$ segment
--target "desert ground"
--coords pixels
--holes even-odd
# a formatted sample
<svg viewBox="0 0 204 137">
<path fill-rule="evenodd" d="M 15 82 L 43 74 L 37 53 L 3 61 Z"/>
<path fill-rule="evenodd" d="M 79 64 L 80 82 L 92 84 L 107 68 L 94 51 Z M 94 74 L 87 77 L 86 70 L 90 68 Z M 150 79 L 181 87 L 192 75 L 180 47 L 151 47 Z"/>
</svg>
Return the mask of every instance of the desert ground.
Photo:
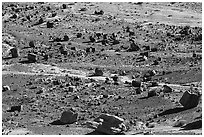
<svg viewBox="0 0 204 137">
<path fill-rule="evenodd" d="M 141 135 L 202 135 L 202 3 L 195 2 L 83 2 L 2 2 L 2 135 L 102 135 L 106 134 Z M 184 93 L 193 93 L 187 95 Z"/>
</svg>

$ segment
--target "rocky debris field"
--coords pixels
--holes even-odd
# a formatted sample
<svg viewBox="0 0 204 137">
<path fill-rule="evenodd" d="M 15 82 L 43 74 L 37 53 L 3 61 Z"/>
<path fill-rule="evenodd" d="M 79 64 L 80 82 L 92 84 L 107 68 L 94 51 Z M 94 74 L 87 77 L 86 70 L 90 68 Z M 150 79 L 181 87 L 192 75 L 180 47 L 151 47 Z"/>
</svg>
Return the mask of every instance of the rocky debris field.
<svg viewBox="0 0 204 137">
<path fill-rule="evenodd" d="M 67 135 L 100 135 L 105 134 L 116 135 L 120 134 L 127 135 L 134 135 L 138 134 L 147 135 L 181 135 L 202 134 L 202 10 L 202 3 L 188 2 L 152 3 L 134 2 L 82 2 L 56 3 L 38 2 L 34 3 L 22 2 L 18 3 L 2 2 L 2 135 Z"/>
</svg>

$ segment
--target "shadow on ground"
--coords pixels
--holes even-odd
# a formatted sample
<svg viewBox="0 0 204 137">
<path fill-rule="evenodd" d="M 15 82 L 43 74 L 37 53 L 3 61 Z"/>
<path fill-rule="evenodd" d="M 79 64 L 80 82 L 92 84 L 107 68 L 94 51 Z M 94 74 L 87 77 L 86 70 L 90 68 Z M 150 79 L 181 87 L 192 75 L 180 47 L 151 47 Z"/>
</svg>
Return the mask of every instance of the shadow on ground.
<svg viewBox="0 0 204 137">
<path fill-rule="evenodd" d="M 57 121 L 54 121 L 48 124 L 55 125 L 67 125 L 59 120 L 55 120 Z"/>
<path fill-rule="evenodd" d="M 6 60 L 8 60 L 14 58 L 12 57 L 4 57 L 1 59 Z"/>
<path fill-rule="evenodd" d="M 107 134 L 99 132 L 95 130 L 91 132 L 86 134 L 87 135 L 107 135 Z"/>
<path fill-rule="evenodd" d="M 28 60 L 24 60 L 22 61 L 18 62 L 24 64 L 35 63 L 32 61 Z"/>
<path fill-rule="evenodd" d="M 183 126 L 181 130 L 189 130 L 198 129 L 202 128 L 202 120 L 198 120 L 193 122 L 186 124 L 188 125 Z"/>
<path fill-rule="evenodd" d="M 181 112 L 188 109 L 184 108 L 185 107 L 177 107 L 175 108 L 166 110 L 159 114 L 157 115 L 162 116 L 172 114 Z"/>
</svg>

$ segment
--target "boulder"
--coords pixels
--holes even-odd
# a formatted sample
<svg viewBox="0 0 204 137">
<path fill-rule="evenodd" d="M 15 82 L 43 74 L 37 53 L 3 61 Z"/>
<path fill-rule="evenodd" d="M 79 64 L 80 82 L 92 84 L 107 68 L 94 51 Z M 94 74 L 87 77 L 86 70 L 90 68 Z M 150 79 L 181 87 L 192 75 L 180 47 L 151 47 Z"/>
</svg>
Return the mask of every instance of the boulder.
<svg viewBox="0 0 204 137">
<path fill-rule="evenodd" d="M 90 42 L 95 42 L 96 41 L 94 37 L 93 36 L 89 36 Z"/>
<path fill-rule="evenodd" d="M 93 121 L 100 123 L 99 124 L 96 129 L 96 131 L 107 134 L 112 135 L 119 134 L 123 133 L 126 129 L 126 127 L 123 122 L 125 121 L 123 119 L 113 115 L 107 114 L 103 114 L 101 115 Z"/>
<path fill-rule="evenodd" d="M 79 11 L 87 11 L 87 8 L 83 7 L 84 8 L 80 8 Z"/>
<path fill-rule="evenodd" d="M 23 111 L 23 106 L 21 105 L 17 105 L 19 106 L 11 106 L 10 110 L 7 111 L 9 112 L 13 112 L 18 111 L 19 113 L 22 109 Z"/>
<path fill-rule="evenodd" d="M 97 68 L 95 70 L 94 76 L 103 76 L 103 71 L 101 69 Z"/>
<path fill-rule="evenodd" d="M 91 50 L 90 47 L 87 47 L 86 49 L 86 53 L 90 53 Z"/>
<path fill-rule="evenodd" d="M 76 34 L 77 38 L 81 38 L 82 37 L 82 33 L 77 33 L 77 36 Z"/>
<path fill-rule="evenodd" d="M 181 103 L 184 107 L 185 108 L 187 109 L 195 107 L 198 105 L 201 95 L 196 93 L 191 92 L 193 93 L 189 92 L 191 91 L 188 91 L 184 92 L 184 93 L 180 100 L 179 99 L 180 105 Z"/>
<path fill-rule="evenodd" d="M 61 116 L 60 121 L 65 124 L 71 124 L 77 121 L 78 113 L 73 112 L 70 108 L 70 110 L 66 111 L 63 112 Z"/>
<path fill-rule="evenodd" d="M 166 93 L 171 93 L 173 91 L 172 88 L 166 85 L 164 85 L 163 88 L 163 92 Z"/>
<path fill-rule="evenodd" d="M 156 81 L 152 81 L 152 83 L 151 81 L 149 87 L 153 87 L 158 86 L 158 83 Z"/>
<path fill-rule="evenodd" d="M 62 4 L 62 8 L 65 9 L 67 8 L 67 5 L 66 4 Z"/>
<path fill-rule="evenodd" d="M 47 28 L 53 28 L 54 27 L 54 23 L 53 22 L 49 22 L 49 20 L 46 25 L 47 25 Z"/>
<path fill-rule="evenodd" d="M 135 87 L 140 87 L 141 86 L 141 82 L 139 81 L 133 80 L 132 82 L 132 86 Z"/>
<path fill-rule="evenodd" d="M 156 60 L 154 60 L 152 65 L 159 65 L 159 62 Z"/>
<path fill-rule="evenodd" d="M 158 96 L 162 90 L 161 89 L 160 87 L 153 87 L 155 88 L 150 88 L 150 90 L 148 92 L 148 97 Z"/>
<path fill-rule="evenodd" d="M 143 52 L 142 52 L 138 55 L 149 57 L 149 52 L 147 51 Z"/>
<path fill-rule="evenodd" d="M 7 85 L 2 87 L 2 92 L 4 92 L 10 90 L 10 87 Z"/>
<path fill-rule="evenodd" d="M 36 62 L 38 58 L 37 59 L 37 55 L 33 53 L 29 53 L 27 57 L 28 61 L 32 62 Z"/>
<path fill-rule="evenodd" d="M 10 53 L 10 49 L 14 48 L 8 44 L 4 43 L 2 43 L 2 57 L 8 57 L 8 56 Z M 3 38 L 2 37 L 2 39 L 3 39 Z"/>
<path fill-rule="evenodd" d="M 143 88 L 139 87 L 135 89 L 136 93 L 137 94 L 141 94 L 142 93 L 142 89 Z"/>
<path fill-rule="evenodd" d="M 110 84 L 110 80 L 107 76 L 105 79 L 105 83 L 108 84 Z"/>
<path fill-rule="evenodd" d="M 118 82 L 119 77 L 117 76 L 119 75 L 115 75 L 110 78 L 112 78 L 114 82 Z"/>
<path fill-rule="evenodd" d="M 97 15 L 103 15 L 104 13 L 104 11 L 102 10 L 98 11 L 95 11 L 94 14 Z"/>
<path fill-rule="evenodd" d="M 91 47 L 91 52 L 93 53 L 97 50 L 95 48 Z"/>
<path fill-rule="evenodd" d="M 72 50 L 76 51 L 76 47 L 71 47 L 71 51 Z"/>
<path fill-rule="evenodd" d="M 35 45 L 34 41 L 30 41 L 29 44 L 30 47 L 35 47 Z"/>
<path fill-rule="evenodd" d="M 20 56 L 19 51 L 17 48 L 11 48 L 10 50 L 12 57 L 12 58 L 16 58 Z"/>
<path fill-rule="evenodd" d="M 74 86 L 69 86 L 68 89 L 69 92 L 75 92 L 76 91 L 76 87 Z"/>
<path fill-rule="evenodd" d="M 68 35 L 65 34 L 63 40 L 65 41 L 69 41 L 69 39 Z"/>
<path fill-rule="evenodd" d="M 140 47 L 136 44 L 133 42 L 131 42 L 129 48 L 126 50 L 129 52 L 136 51 L 140 50 Z"/>
</svg>

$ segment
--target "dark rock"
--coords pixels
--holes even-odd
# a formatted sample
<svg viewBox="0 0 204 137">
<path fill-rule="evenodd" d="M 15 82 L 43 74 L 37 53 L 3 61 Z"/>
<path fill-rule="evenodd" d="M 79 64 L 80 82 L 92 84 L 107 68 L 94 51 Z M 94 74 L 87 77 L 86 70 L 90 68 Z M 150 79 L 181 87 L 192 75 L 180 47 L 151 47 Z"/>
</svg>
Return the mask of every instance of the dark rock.
<svg viewBox="0 0 204 137">
<path fill-rule="evenodd" d="M 136 93 L 137 94 L 141 94 L 142 92 L 142 91 L 141 87 L 139 87 L 135 89 Z"/>
<path fill-rule="evenodd" d="M 64 35 L 63 41 L 64 40 L 65 41 L 69 41 L 69 39 L 68 35 Z"/>
<path fill-rule="evenodd" d="M 62 8 L 65 9 L 67 8 L 67 5 L 66 4 L 62 4 Z"/>
<path fill-rule="evenodd" d="M 36 62 L 38 58 L 36 54 L 32 53 L 29 53 L 27 57 L 28 61 L 31 62 Z"/>
<path fill-rule="evenodd" d="M 10 88 L 7 84 L 6 86 L 2 86 L 2 92 L 4 92 L 10 90 Z"/>
<path fill-rule="evenodd" d="M 166 85 L 163 85 L 163 92 L 166 93 L 171 93 L 173 91 L 172 88 Z"/>
<path fill-rule="evenodd" d="M 197 106 L 199 102 L 201 95 L 194 93 L 190 93 L 190 91 L 185 91 L 183 95 L 179 101 L 184 107 L 184 108 L 189 109 Z"/>
<path fill-rule="evenodd" d="M 23 108 L 23 106 L 21 105 L 17 106 L 13 106 L 10 108 L 11 109 L 7 111 L 9 112 L 13 112 L 17 111 L 20 112 Z"/>
<path fill-rule="evenodd" d="M 95 11 L 94 14 L 97 15 L 103 15 L 104 13 L 104 11 L 102 10 L 98 11 Z"/>
<path fill-rule="evenodd" d="M 90 42 L 95 42 L 96 41 L 94 37 L 93 36 L 89 36 Z"/>
<path fill-rule="evenodd" d="M 35 46 L 35 45 L 34 41 L 30 41 L 29 44 L 30 47 L 34 48 Z"/>
<path fill-rule="evenodd" d="M 61 122 L 67 124 L 71 124 L 77 121 L 78 113 L 76 113 L 70 109 L 71 110 L 65 111 L 63 112 L 60 119 Z"/>
<path fill-rule="evenodd" d="M 76 51 L 76 47 L 71 47 L 71 51 L 72 50 Z"/>
<path fill-rule="evenodd" d="M 80 8 L 79 11 L 86 11 L 88 9 L 84 7 L 82 8 Z"/>
<path fill-rule="evenodd" d="M 103 76 L 103 71 L 101 69 L 97 68 L 95 70 L 94 76 Z"/>
<path fill-rule="evenodd" d="M 46 25 L 47 25 L 47 28 L 53 28 L 54 27 L 54 23 L 49 21 L 48 21 Z"/>
<path fill-rule="evenodd" d="M 138 55 L 149 57 L 149 52 L 147 51 L 146 52 L 142 52 Z"/>
<path fill-rule="evenodd" d="M 77 38 L 81 38 L 82 37 L 82 33 L 77 33 L 77 36 L 76 34 Z"/>
<path fill-rule="evenodd" d="M 133 80 L 132 82 L 132 86 L 135 87 L 140 87 L 141 86 L 141 82 L 139 81 Z"/>
<path fill-rule="evenodd" d="M 155 88 L 151 88 L 148 92 L 148 97 L 158 96 L 160 94 L 161 90 L 161 88 L 157 87 L 153 87 Z"/>
<path fill-rule="evenodd" d="M 20 56 L 19 50 L 17 48 L 14 48 L 10 49 L 10 50 L 12 57 L 12 58 L 16 58 Z"/>
</svg>

